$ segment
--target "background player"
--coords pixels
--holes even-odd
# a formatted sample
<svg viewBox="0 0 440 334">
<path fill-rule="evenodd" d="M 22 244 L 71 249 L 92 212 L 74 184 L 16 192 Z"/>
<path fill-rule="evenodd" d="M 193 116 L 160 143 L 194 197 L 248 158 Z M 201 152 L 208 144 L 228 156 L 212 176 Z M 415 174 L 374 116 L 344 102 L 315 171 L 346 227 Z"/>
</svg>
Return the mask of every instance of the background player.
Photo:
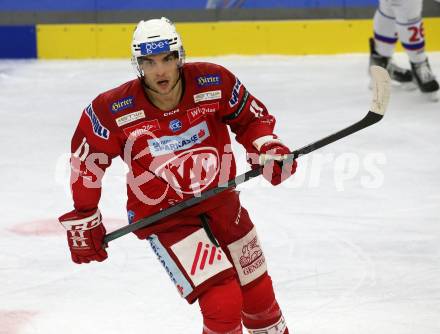
<svg viewBox="0 0 440 334">
<path fill-rule="evenodd" d="M 414 81 L 417 85 L 421 92 L 429 96 L 433 101 L 438 99 L 437 93 L 439 89 L 439 85 L 429 63 L 425 50 L 425 39 L 422 16 L 422 0 L 379 0 L 379 6 L 374 16 L 374 39 L 370 39 L 370 65 L 377 65 L 387 68 L 393 80 L 397 81 L 407 86 Z M 392 56 L 394 52 L 396 43 L 399 39 L 408 56 L 411 66 L 411 70 L 402 69 L 391 61 Z"/>
</svg>

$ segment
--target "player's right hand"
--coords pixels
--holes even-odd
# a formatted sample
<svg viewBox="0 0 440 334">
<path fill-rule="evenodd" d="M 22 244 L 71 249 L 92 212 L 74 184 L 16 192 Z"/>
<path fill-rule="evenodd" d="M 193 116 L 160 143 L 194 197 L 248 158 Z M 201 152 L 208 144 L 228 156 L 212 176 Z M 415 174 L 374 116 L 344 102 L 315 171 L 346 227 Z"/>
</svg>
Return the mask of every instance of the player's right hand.
<svg viewBox="0 0 440 334">
<path fill-rule="evenodd" d="M 67 231 L 68 244 L 73 262 L 79 264 L 84 263 L 88 263 L 92 261 L 104 261 L 108 256 L 103 244 L 104 237 L 106 233 L 106 229 L 102 223 L 102 217 L 98 208 L 87 212 L 81 212 L 74 210 L 59 217 L 59 221 Z"/>
</svg>

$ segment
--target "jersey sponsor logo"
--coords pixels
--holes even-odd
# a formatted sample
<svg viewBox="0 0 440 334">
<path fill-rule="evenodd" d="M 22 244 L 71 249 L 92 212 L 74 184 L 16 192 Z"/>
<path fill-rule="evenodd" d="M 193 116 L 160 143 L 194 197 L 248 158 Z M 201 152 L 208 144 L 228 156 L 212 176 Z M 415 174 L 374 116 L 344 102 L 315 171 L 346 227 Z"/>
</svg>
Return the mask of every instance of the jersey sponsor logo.
<svg viewBox="0 0 440 334">
<path fill-rule="evenodd" d="M 219 99 L 222 97 L 221 90 L 217 90 L 213 91 L 209 91 L 197 94 L 193 95 L 195 103 L 201 102 L 204 101 Z"/>
<path fill-rule="evenodd" d="M 215 103 L 208 104 L 204 104 L 188 110 L 187 113 L 188 118 L 191 124 L 205 115 L 205 114 L 214 113 L 219 110 L 219 102 L 215 102 Z"/>
<path fill-rule="evenodd" d="M 158 41 L 141 43 L 140 45 L 141 55 L 149 55 L 158 54 L 166 52 L 170 52 L 170 48 L 169 41 L 165 39 L 166 40 L 160 40 Z"/>
<path fill-rule="evenodd" d="M 191 194 L 195 194 L 199 193 L 208 187 L 215 179 L 219 171 L 219 158 L 218 151 L 212 147 L 201 147 L 183 152 L 171 158 L 157 167 L 151 166 L 151 170 L 153 170 L 154 174 L 163 179 L 178 193 Z"/>
<path fill-rule="evenodd" d="M 232 265 L 227 258 L 222 252 L 220 248 L 216 248 L 209 239 L 203 229 L 200 229 L 174 245 L 170 248 L 179 260 L 182 266 L 192 281 L 194 286 L 198 286 L 215 275 L 232 267 Z"/>
<path fill-rule="evenodd" d="M 197 77 L 197 83 L 199 87 L 211 86 L 216 85 L 220 85 L 221 83 L 221 79 L 220 75 L 204 75 L 206 76 L 201 76 Z"/>
<path fill-rule="evenodd" d="M 124 110 L 128 108 L 133 107 L 134 103 L 134 98 L 132 96 L 124 98 L 112 103 L 111 108 L 111 112 L 114 114 L 120 111 Z"/>
<path fill-rule="evenodd" d="M 143 110 L 141 110 L 116 118 L 116 122 L 119 127 L 130 123 L 140 119 L 145 118 L 145 114 Z"/>
<path fill-rule="evenodd" d="M 104 127 L 95 113 L 93 109 L 92 104 L 90 104 L 85 110 L 86 115 L 88 116 L 91 122 L 94 134 L 99 137 L 108 140 L 110 134 L 108 129 Z"/>
<path fill-rule="evenodd" d="M 165 136 L 158 138 L 153 138 L 148 140 L 148 143 L 152 156 L 159 156 L 175 152 L 180 150 L 189 149 L 195 145 L 200 143 L 210 136 L 209 130 L 206 122 L 202 122 L 182 133 L 178 135 L 172 136 Z"/>
<path fill-rule="evenodd" d="M 229 102 L 230 107 L 233 107 L 238 103 L 239 97 L 240 88 L 242 85 L 239 79 L 237 78 L 236 77 L 236 81 L 233 87 L 232 93 Z"/>
<path fill-rule="evenodd" d="M 179 131 L 182 127 L 182 122 L 178 119 L 173 119 L 175 120 L 170 121 L 169 126 L 170 130 L 174 132 L 175 132 Z"/>
<path fill-rule="evenodd" d="M 140 123 L 123 129 L 124 133 L 129 137 L 136 138 L 143 136 L 147 134 L 150 134 L 160 129 L 160 125 L 157 119 L 153 119 L 155 120 L 145 121 Z"/>
</svg>

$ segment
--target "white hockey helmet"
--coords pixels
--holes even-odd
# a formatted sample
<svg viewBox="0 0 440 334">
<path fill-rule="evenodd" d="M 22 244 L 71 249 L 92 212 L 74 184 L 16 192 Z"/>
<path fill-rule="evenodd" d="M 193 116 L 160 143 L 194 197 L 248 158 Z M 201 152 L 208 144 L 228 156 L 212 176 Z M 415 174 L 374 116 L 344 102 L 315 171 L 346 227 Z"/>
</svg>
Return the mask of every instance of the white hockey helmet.
<svg viewBox="0 0 440 334">
<path fill-rule="evenodd" d="M 134 32 L 131 46 L 132 56 L 132 63 L 139 77 L 143 77 L 143 72 L 139 66 L 138 58 L 150 55 L 176 51 L 178 54 L 179 66 L 183 66 L 185 59 L 185 54 L 181 38 L 174 25 L 169 19 L 163 17 L 160 19 L 152 19 L 145 21 L 140 21 L 137 26 Z"/>
</svg>

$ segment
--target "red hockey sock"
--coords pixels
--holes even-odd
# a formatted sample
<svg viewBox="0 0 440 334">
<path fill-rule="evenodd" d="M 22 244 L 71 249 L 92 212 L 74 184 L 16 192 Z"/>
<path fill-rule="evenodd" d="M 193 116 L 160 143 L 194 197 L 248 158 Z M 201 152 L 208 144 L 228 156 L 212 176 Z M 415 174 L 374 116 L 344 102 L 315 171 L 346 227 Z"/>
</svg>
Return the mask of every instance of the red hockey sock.
<svg viewBox="0 0 440 334">
<path fill-rule="evenodd" d="M 239 284 L 235 278 L 229 278 L 216 285 L 215 285 L 205 292 L 199 297 L 199 303 L 203 317 L 204 325 L 203 334 L 241 334 L 242 332 L 241 320 L 242 298 Z"/>
<path fill-rule="evenodd" d="M 242 319 L 245 327 L 251 330 L 267 330 L 267 333 L 282 334 L 288 334 L 288 330 L 282 317 L 282 314 L 278 304 L 275 298 L 271 279 L 269 275 L 264 275 L 259 281 L 249 287 L 244 287 L 242 291 L 243 299 L 243 306 Z"/>
</svg>

